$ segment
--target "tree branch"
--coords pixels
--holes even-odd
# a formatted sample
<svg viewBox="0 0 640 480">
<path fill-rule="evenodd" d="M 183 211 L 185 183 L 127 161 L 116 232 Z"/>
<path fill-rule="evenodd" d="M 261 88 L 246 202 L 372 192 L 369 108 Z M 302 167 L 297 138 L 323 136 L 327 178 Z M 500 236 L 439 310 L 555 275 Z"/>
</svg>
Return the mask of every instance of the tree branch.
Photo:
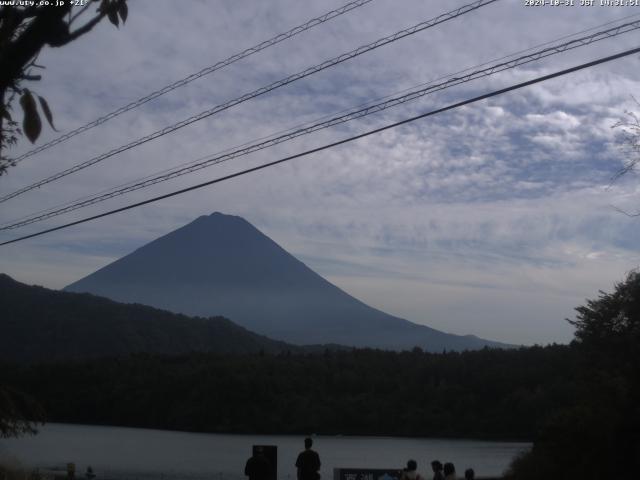
<svg viewBox="0 0 640 480">
<path fill-rule="evenodd" d="M 106 12 L 102 12 L 97 15 L 83 26 L 74 31 L 69 33 L 67 37 L 59 44 L 51 46 L 57 47 L 62 46 L 76 39 L 92 30 L 106 15 Z"/>
<path fill-rule="evenodd" d="M 62 6 L 58 7 L 46 7 L 41 14 L 34 18 L 20 35 L 3 48 L 0 54 L 0 88 L 4 89 L 11 85 L 22 72 L 25 65 L 38 54 L 43 46 L 65 32 L 60 30 L 66 28 L 66 24 L 63 19 L 71 6 Z"/>
</svg>

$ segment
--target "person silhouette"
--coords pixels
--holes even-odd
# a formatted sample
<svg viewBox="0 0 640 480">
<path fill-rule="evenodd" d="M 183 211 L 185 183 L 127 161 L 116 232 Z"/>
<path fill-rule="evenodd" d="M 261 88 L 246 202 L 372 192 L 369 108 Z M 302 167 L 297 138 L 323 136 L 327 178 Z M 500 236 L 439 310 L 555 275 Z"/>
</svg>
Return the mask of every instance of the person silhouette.
<svg viewBox="0 0 640 480">
<path fill-rule="evenodd" d="M 308 437 L 304 439 L 305 450 L 298 455 L 295 465 L 297 468 L 297 480 L 320 480 L 320 475 L 319 471 L 321 464 L 319 454 L 311 449 L 313 442 L 311 438 Z"/>
<path fill-rule="evenodd" d="M 446 462 L 448 463 L 445 463 L 443 468 L 444 476 L 444 480 L 457 480 L 454 464 L 450 462 Z"/>
<path fill-rule="evenodd" d="M 442 463 L 438 460 L 433 460 L 431 463 L 432 469 L 434 473 L 433 480 L 444 480 L 444 476 L 442 472 L 443 468 L 443 467 Z"/>
<path fill-rule="evenodd" d="M 422 476 L 417 472 L 417 462 L 411 459 L 407 461 L 407 467 L 402 470 L 400 480 L 424 480 Z"/>
<path fill-rule="evenodd" d="M 474 480 L 475 478 L 475 473 L 473 469 L 471 468 L 469 468 L 465 470 L 465 480 Z"/>
</svg>

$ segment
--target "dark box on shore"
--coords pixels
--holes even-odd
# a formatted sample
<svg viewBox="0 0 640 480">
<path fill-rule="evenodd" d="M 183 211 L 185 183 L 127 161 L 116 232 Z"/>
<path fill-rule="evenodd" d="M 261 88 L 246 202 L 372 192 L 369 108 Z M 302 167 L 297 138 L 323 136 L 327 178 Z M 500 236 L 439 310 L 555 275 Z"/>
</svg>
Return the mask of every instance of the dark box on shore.
<svg viewBox="0 0 640 480">
<path fill-rule="evenodd" d="M 258 449 L 262 449 L 263 453 L 269 462 L 271 466 L 271 471 L 268 480 L 277 480 L 277 446 L 273 445 L 253 445 L 252 453 L 256 456 Z"/>
</svg>

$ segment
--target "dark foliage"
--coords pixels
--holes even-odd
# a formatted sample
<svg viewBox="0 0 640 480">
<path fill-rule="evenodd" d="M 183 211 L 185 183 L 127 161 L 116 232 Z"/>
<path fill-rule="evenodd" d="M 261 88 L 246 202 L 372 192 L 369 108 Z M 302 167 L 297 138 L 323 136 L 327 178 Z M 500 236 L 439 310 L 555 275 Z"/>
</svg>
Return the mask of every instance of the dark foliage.
<svg viewBox="0 0 640 480">
<path fill-rule="evenodd" d="M 564 478 L 596 479 L 637 474 L 640 470 L 640 273 L 634 272 L 610 294 L 602 292 L 599 298 L 577 308 L 577 319 L 569 322 L 576 326 L 575 341 L 571 348 L 575 351 L 577 359 L 574 400 L 567 408 L 557 405 L 538 433 L 532 452 L 515 462 L 511 477 L 515 479 L 527 479 L 557 477 Z"/>
<path fill-rule="evenodd" d="M 37 95 L 38 103 L 30 90 L 22 86 L 24 82 L 40 81 L 41 75 L 34 72 L 45 68 L 35 62 L 40 52 L 45 46 L 57 48 L 71 43 L 89 32 L 106 17 L 116 27 L 125 22 L 128 15 L 127 0 L 89 0 L 85 2 L 66 1 L 56 5 L 55 2 L 4 2 L 0 9 L 0 176 L 16 163 L 4 154 L 5 149 L 16 144 L 19 136 L 24 134 L 33 144 L 39 136 L 42 128 L 41 111 L 51 127 L 55 130 L 52 112 L 45 98 Z M 12 117 L 13 103 L 18 98 L 23 115 L 21 129 Z"/>
<path fill-rule="evenodd" d="M 175 357 L 138 355 L 127 358 L 8 367 L 2 370 L 13 372 L 8 380 L 39 398 L 53 421 L 119 425 L 212 432 L 386 434 L 414 436 L 459 436 L 505 438 L 530 438 L 543 419 L 560 406 L 570 406 L 576 386 L 572 383 L 575 367 L 574 350 L 564 346 L 524 348 L 519 350 L 486 350 L 472 352 L 432 354 L 417 350 L 401 353 L 371 350 L 327 351 L 323 354 L 259 354 L 239 356 L 199 354 Z"/>
<path fill-rule="evenodd" d="M 6 385 L 3 385 L 0 377 L 0 438 L 7 437 L 17 437 L 23 435 L 37 433 L 37 425 L 44 419 L 44 413 L 39 403 L 34 400 L 31 396 Z"/>
</svg>

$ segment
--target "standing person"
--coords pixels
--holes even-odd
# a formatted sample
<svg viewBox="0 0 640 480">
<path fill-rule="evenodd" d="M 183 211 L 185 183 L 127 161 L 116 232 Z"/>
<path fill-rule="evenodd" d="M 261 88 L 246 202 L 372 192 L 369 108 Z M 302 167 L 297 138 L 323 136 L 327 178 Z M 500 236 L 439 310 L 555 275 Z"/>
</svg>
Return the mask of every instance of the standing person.
<svg viewBox="0 0 640 480">
<path fill-rule="evenodd" d="M 465 480 L 475 480 L 475 473 L 473 469 L 471 468 L 467 468 L 469 469 L 465 470 Z"/>
<path fill-rule="evenodd" d="M 417 472 L 417 462 L 414 460 L 408 460 L 406 469 L 405 467 L 402 472 L 401 476 L 401 480 L 424 480 L 422 476 Z"/>
<path fill-rule="evenodd" d="M 305 438 L 304 442 L 305 446 L 305 450 L 298 455 L 295 465 L 297 468 L 297 480 L 320 480 L 320 474 L 319 472 L 321 464 L 319 454 L 311 449 L 313 442 L 311 438 Z"/>
<path fill-rule="evenodd" d="M 268 480 L 271 472 L 271 465 L 264 452 L 263 447 L 257 446 L 255 450 L 254 454 L 247 460 L 244 473 L 249 477 L 249 480 Z"/>
<path fill-rule="evenodd" d="M 444 464 L 443 472 L 444 470 L 444 480 L 457 480 L 454 464 L 450 462 L 448 462 Z"/>
<path fill-rule="evenodd" d="M 444 476 L 442 471 L 443 467 L 442 463 L 439 460 L 435 460 L 431 462 L 432 469 L 434 473 L 433 480 L 444 480 Z"/>
</svg>

